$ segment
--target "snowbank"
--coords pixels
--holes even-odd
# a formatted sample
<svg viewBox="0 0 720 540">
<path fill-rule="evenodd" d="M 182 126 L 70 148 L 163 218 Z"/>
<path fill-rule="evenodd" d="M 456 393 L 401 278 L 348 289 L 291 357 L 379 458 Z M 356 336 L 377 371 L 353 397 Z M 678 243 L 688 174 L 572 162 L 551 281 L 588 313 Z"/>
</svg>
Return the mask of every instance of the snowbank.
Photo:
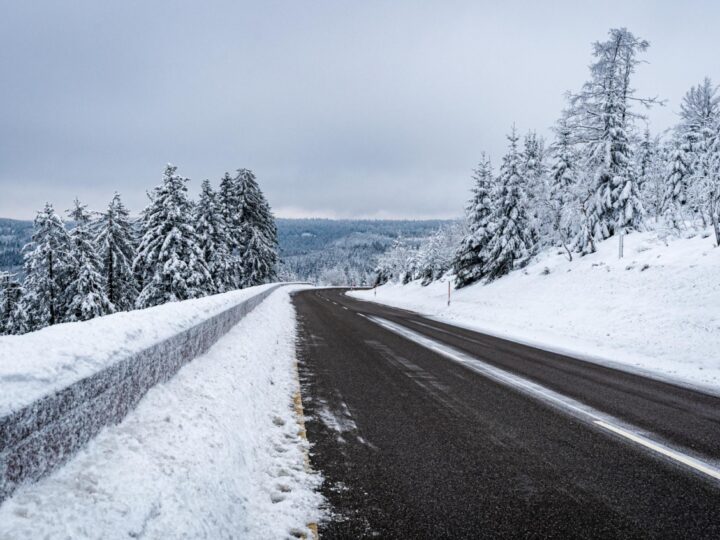
<svg viewBox="0 0 720 540">
<path fill-rule="evenodd" d="M 372 290 L 351 292 L 352 296 L 417 311 L 453 323 L 595 361 L 719 391 L 720 384 L 720 248 L 716 248 L 712 237 L 704 233 L 691 238 L 660 240 L 656 233 L 636 233 L 625 237 L 625 258 L 617 259 L 617 239 L 611 239 L 601 244 L 597 253 L 568 262 L 565 256 L 554 251 L 543 253 L 534 264 L 488 285 L 475 285 L 452 292 L 452 306 L 447 306 L 447 282 L 436 282 L 424 288 L 416 282 L 407 285 L 389 284 L 378 288 L 376 297 Z"/>
<path fill-rule="evenodd" d="M 153 387 L 121 424 L 105 429 L 63 467 L 35 484 L 22 487 L 0 507 L 0 538 L 209 538 L 282 538 L 307 532 L 306 524 L 319 520 L 321 497 L 315 491 L 321 479 L 305 470 L 304 460 L 307 443 L 301 438 L 292 399 L 298 388 L 295 369 L 295 321 L 288 286 L 277 290 L 209 350 L 182 368 L 169 382 Z"/>
<path fill-rule="evenodd" d="M 44 396 L 67 386 L 183 331 L 273 286 L 264 285 L 188 301 L 167 304 L 142 310 L 114 314 L 84 322 L 59 324 L 20 336 L 0 336 L 0 417 L 25 406 Z"/>
</svg>

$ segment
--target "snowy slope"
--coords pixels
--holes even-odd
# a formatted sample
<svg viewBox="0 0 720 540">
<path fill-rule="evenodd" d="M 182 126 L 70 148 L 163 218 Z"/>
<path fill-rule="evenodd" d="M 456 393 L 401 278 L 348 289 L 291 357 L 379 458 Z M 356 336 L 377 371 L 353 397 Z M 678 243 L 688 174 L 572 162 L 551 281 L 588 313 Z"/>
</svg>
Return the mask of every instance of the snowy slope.
<svg viewBox="0 0 720 540">
<path fill-rule="evenodd" d="M 120 360 L 160 342 L 209 318 L 268 288 L 273 285 L 264 285 L 182 302 L 171 303 L 142 310 L 114 314 L 82 322 L 59 324 L 20 336 L 0 336 L 0 416 L 18 409 L 55 390 L 63 388 Z"/>
<path fill-rule="evenodd" d="M 300 436 L 292 398 L 298 387 L 295 366 L 295 319 L 289 296 L 291 286 L 278 289 L 207 352 L 184 366 L 172 380 L 152 388 L 121 424 L 105 429 L 61 469 L 34 485 L 22 487 L 0 507 L 0 538 L 160 538 L 247 538 L 252 539 L 283 538 L 307 532 L 306 524 L 319 520 L 321 497 L 315 491 L 320 477 L 304 470 L 306 443 Z"/>
<path fill-rule="evenodd" d="M 668 239 L 667 244 L 654 233 L 635 233 L 625 238 L 625 258 L 617 258 L 617 239 L 611 239 L 601 244 L 597 253 L 570 261 L 555 251 L 544 253 L 530 266 L 488 285 L 475 285 L 452 292 L 452 306 L 447 306 L 447 280 L 422 287 L 416 282 L 405 286 L 389 284 L 372 291 L 355 291 L 351 295 L 417 311 L 454 323 L 594 360 L 720 391 L 720 248 L 716 248 L 712 237 L 705 234 L 683 239 Z"/>
</svg>

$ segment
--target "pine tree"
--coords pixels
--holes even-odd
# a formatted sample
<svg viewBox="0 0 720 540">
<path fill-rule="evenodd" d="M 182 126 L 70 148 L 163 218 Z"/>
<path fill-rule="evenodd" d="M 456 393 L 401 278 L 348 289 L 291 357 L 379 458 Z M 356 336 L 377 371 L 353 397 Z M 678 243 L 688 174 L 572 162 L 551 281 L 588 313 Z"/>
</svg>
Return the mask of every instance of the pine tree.
<svg viewBox="0 0 720 540">
<path fill-rule="evenodd" d="M 242 287 L 248 287 L 270 282 L 275 279 L 276 273 L 278 244 L 276 224 L 269 205 L 258 185 L 254 174 L 249 169 L 239 169 L 237 178 L 242 204 L 242 218 L 241 241 L 239 248 L 243 265 Z"/>
<path fill-rule="evenodd" d="M 212 279 L 204 259 L 198 237 L 192 224 L 192 206 L 187 196 L 187 179 L 176 174 L 177 167 L 168 164 L 165 170 L 162 183 L 154 189 L 149 206 L 144 213 L 142 226 L 143 234 L 133 267 L 141 272 L 143 288 L 136 301 L 136 307 L 143 308 L 175 301 L 201 297 L 213 291 Z"/>
<path fill-rule="evenodd" d="M 21 285 L 14 274 L 6 272 L 0 272 L 0 335 L 5 334 L 22 334 L 29 331 L 29 323 L 22 300 L 23 298 L 23 290 Z"/>
<path fill-rule="evenodd" d="M 544 139 L 538 136 L 533 130 L 526 134 L 523 142 L 522 163 L 520 173 L 526 183 L 527 203 L 528 213 L 531 218 L 531 225 L 536 234 L 547 237 L 550 224 L 550 218 L 548 211 L 547 202 L 549 198 L 549 188 L 547 180 L 547 171 Z"/>
<path fill-rule="evenodd" d="M 690 132 L 684 132 L 674 143 L 666 180 L 662 206 L 663 212 L 672 226 L 677 229 L 684 228 L 686 219 L 685 210 L 688 200 L 688 191 L 689 181 L 693 174 L 694 149 L 697 141 L 694 134 Z"/>
<path fill-rule="evenodd" d="M 70 279 L 68 287 L 65 291 L 65 311 L 63 319 L 66 322 L 83 321 L 108 314 L 115 311 L 114 305 L 109 301 L 105 291 L 106 284 L 100 272 L 101 265 L 93 239 L 89 211 L 75 198 L 73 210 L 68 211 L 69 217 L 75 222 L 75 226 L 70 233 Z"/>
<path fill-rule="evenodd" d="M 681 124 L 683 131 L 692 133 L 695 141 L 692 154 L 692 175 L 688 187 L 688 201 L 694 213 L 699 215 L 703 222 L 703 226 L 707 225 L 708 220 L 712 221 L 712 204 L 708 196 L 712 190 L 712 174 L 715 145 L 720 119 L 720 98 L 717 87 L 713 85 L 710 79 L 706 77 L 701 85 L 692 88 L 684 97 L 681 107 Z"/>
<path fill-rule="evenodd" d="M 509 137 L 509 152 L 504 156 L 497 182 L 498 189 L 495 199 L 495 209 L 492 216 L 494 235 L 487 247 L 485 258 L 487 262 L 483 271 L 489 282 L 527 264 L 535 251 L 535 243 L 529 217 L 526 210 L 526 182 L 521 175 L 521 156 L 518 150 L 518 138 L 514 125 Z"/>
<path fill-rule="evenodd" d="M 25 292 L 23 299 L 23 308 L 27 316 L 29 330 L 35 330 L 61 322 L 65 314 L 64 293 L 70 284 L 72 262 L 70 252 L 70 238 L 61 219 L 48 202 L 35 218 L 32 240 L 24 249 L 24 259 L 25 279 L 23 285 Z"/>
<path fill-rule="evenodd" d="M 644 209 L 655 217 L 656 221 L 661 211 L 664 187 L 663 168 L 663 153 L 660 146 L 660 141 L 657 136 L 652 137 L 648 126 L 645 128 L 643 137 L 638 146 L 636 164 L 638 187 Z"/>
<path fill-rule="evenodd" d="M 233 267 L 231 263 L 229 247 L 231 244 L 223 215 L 215 193 L 207 179 L 202 184 L 199 200 L 195 210 L 195 227 L 206 263 L 215 285 L 216 292 L 225 292 L 227 285 L 233 281 L 232 277 Z"/>
<path fill-rule="evenodd" d="M 713 137 L 707 146 L 706 155 L 707 167 L 708 171 L 704 181 L 704 194 L 703 198 L 707 208 L 707 211 L 715 233 L 716 245 L 720 247 L 720 119 L 715 127 L 715 132 Z"/>
<path fill-rule="evenodd" d="M 135 239 L 133 227 L 129 219 L 129 214 L 122 201 L 120 195 L 116 192 L 104 213 L 101 213 L 97 224 L 98 232 L 95 242 L 97 246 L 101 267 L 101 272 L 105 285 L 105 290 L 107 298 L 117 311 L 127 311 L 133 309 L 139 291 L 132 267 L 135 256 Z"/>
<path fill-rule="evenodd" d="M 571 121 L 582 142 L 587 146 L 588 168 L 592 171 L 594 199 L 586 211 L 593 213 L 585 223 L 593 223 L 592 237 L 603 240 L 616 233 L 622 233 L 638 225 L 642 212 L 632 161 L 632 154 L 629 142 L 629 131 L 632 127 L 632 120 L 643 117 L 633 112 L 630 106 L 631 100 L 649 106 L 657 101 L 653 99 L 637 98 L 631 84 L 631 79 L 640 61 L 637 56 L 647 50 L 649 43 L 636 37 L 625 28 L 611 29 L 608 41 L 594 43 L 593 50 L 596 61 L 591 66 L 591 78 L 583 87 L 582 91 L 572 97 Z M 587 251 L 587 244 L 579 246 L 581 250 Z"/>
<path fill-rule="evenodd" d="M 466 209 L 467 233 L 462 240 L 454 263 L 456 288 L 464 287 L 480 280 L 484 277 L 483 272 L 486 262 L 484 258 L 485 250 L 493 235 L 492 223 L 493 203 L 493 174 L 491 162 L 483 152 L 479 165 L 473 175 L 475 183 L 472 190 L 473 195 Z"/>
<path fill-rule="evenodd" d="M 243 280 L 243 266 L 241 256 L 241 250 L 243 243 L 243 202 L 239 184 L 237 178 L 233 178 L 227 171 L 221 180 L 217 197 L 218 206 L 226 231 L 226 239 L 229 256 L 227 263 L 228 268 L 222 290 L 233 290 L 241 287 Z"/>
<path fill-rule="evenodd" d="M 548 234 L 553 244 L 559 244 L 564 247 L 570 260 L 572 260 L 572 253 L 569 246 L 574 232 L 574 223 L 577 219 L 576 210 L 580 207 L 576 198 L 579 181 L 578 161 L 572 145 L 572 132 L 565 117 L 559 120 L 555 130 L 557 138 L 552 147 L 553 164 L 549 173 L 550 183 L 547 203 L 549 223 L 549 230 Z"/>
</svg>

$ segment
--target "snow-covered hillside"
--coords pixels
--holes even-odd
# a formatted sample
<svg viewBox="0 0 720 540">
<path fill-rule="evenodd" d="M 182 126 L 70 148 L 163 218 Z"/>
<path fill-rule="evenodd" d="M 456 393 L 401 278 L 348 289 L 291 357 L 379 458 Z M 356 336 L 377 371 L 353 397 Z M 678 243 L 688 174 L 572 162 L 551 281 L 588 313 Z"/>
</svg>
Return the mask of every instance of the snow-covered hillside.
<svg viewBox="0 0 720 540">
<path fill-rule="evenodd" d="M 348 293 L 359 298 L 410 309 L 458 324 L 599 361 L 651 372 L 658 376 L 720 390 L 720 248 L 714 247 L 714 238 L 706 233 L 687 238 L 662 240 L 654 233 L 637 233 L 625 237 L 625 258 L 617 258 L 617 238 L 599 244 L 598 252 L 569 262 L 563 254 L 556 251 L 545 252 L 531 265 L 487 285 L 478 284 L 452 291 L 451 306 L 447 306 L 448 277 L 424 287 L 417 281 L 404 286 L 396 283 L 387 284 L 374 290 Z"/>
<path fill-rule="evenodd" d="M 153 387 L 121 424 L 104 430 L 65 465 L 37 483 L 21 487 L 0 506 L 0 538 L 158 538 L 239 538 L 258 539 L 309 536 L 308 523 L 319 520 L 321 496 L 315 492 L 320 477 L 306 469 L 307 442 L 302 438 L 292 398 L 299 388 L 295 364 L 295 318 L 289 296 L 291 286 L 278 289 L 203 355 L 183 367 L 169 382 Z M 166 310 L 197 302 L 191 301 L 157 308 Z M 67 333 L 73 326 L 64 325 Z"/>
</svg>

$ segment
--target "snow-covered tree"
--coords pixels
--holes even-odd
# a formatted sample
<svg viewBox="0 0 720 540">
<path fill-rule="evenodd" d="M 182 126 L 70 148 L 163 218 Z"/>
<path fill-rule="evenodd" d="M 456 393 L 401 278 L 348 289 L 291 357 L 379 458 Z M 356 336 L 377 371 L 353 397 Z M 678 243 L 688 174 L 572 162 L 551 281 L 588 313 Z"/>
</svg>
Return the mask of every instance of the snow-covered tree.
<svg viewBox="0 0 720 540">
<path fill-rule="evenodd" d="M 215 287 L 216 292 L 225 292 L 228 285 L 232 283 L 234 279 L 231 275 L 234 270 L 231 259 L 230 249 L 231 241 L 229 237 L 223 213 L 217 199 L 217 195 L 211 186 L 209 180 L 203 181 L 198 203 L 195 207 L 195 229 L 198 236 L 201 248 Z"/>
<path fill-rule="evenodd" d="M 129 214 L 122 201 L 120 195 L 116 192 L 108 206 L 106 211 L 100 214 L 97 224 L 97 235 L 95 240 L 101 265 L 101 272 L 105 285 L 106 296 L 118 312 L 132 310 L 139 291 L 132 267 L 135 256 L 135 239 L 133 227 L 129 218 Z"/>
<path fill-rule="evenodd" d="M 21 283 L 17 280 L 16 275 L 6 272 L 0 272 L 0 335 L 5 334 L 22 334 L 29 331 L 29 323 L 23 302 L 23 289 Z"/>
<path fill-rule="evenodd" d="M 715 134 L 707 146 L 705 159 L 707 163 L 707 173 L 703 180 L 703 201 L 706 207 L 708 215 L 714 229 L 716 241 L 716 245 L 720 247 L 720 121 L 718 121 L 715 130 Z"/>
<path fill-rule="evenodd" d="M 72 264 L 70 249 L 70 239 L 63 222 L 49 202 L 42 211 L 38 212 L 34 222 L 34 230 L 31 241 L 24 249 L 24 263 L 25 277 L 24 282 L 23 309 L 27 317 L 29 330 L 34 330 L 61 322 L 65 314 L 65 292 L 70 284 Z"/>
<path fill-rule="evenodd" d="M 526 208 L 526 180 L 521 176 L 522 158 L 518 149 L 518 138 L 514 125 L 508 137 L 509 149 L 503 160 L 497 180 L 497 191 L 494 211 L 492 215 L 493 237 L 486 250 L 486 264 L 483 272 L 489 282 L 508 273 L 512 270 L 526 265 L 535 252 L 536 244 L 532 227 Z"/>
<path fill-rule="evenodd" d="M 528 214 L 531 218 L 531 225 L 538 235 L 547 237 L 550 224 L 550 219 L 546 202 L 549 197 L 549 189 L 547 177 L 547 170 L 545 144 L 544 139 L 534 131 L 530 131 L 525 136 L 523 142 L 522 160 L 520 174 L 526 183 L 527 205 Z"/>
<path fill-rule="evenodd" d="M 662 211 L 665 181 L 664 176 L 665 156 L 658 136 L 653 137 L 648 126 L 646 126 L 636 154 L 636 172 L 643 208 L 657 220 Z"/>
<path fill-rule="evenodd" d="M 133 267 L 141 270 L 143 287 L 136 301 L 136 307 L 143 308 L 175 301 L 201 297 L 213 291 L 212 279 L 199 244 L 199 239 L 192 223 L 193 210 L 192 205 L 187 196 L 187 185 L 188 179 L 176 174 L 177 167 L 168 164 L 165 170 L 162 183 L 153 190 L 149 207 L 144 211 L 142 226 L 143 233 Z"/>
<path fill-rule="evenodd" d="M 549 175 L 548 197 L 545 202 L 548 223 L 547 236 L 550 244 L 563 246 L 568 254 L 568 258 L 572 261 L 572 253 L 569 246 L 576 231 L 580 206 L 578 199 L 579 181 L 581 174 L 579 160 L 572 143 L 572 132 L 564 115 L 558 122 L 555 130 L 556 139 L 551 148 L 552 164 Z"/>
<path fill-rule="evenodd" d="M 466 208 L 466 226 L 467 232 L 461 241 L 454 263 L 456 287 L 460 288 L 481 280 L 484 276 L 483 271 L 486 264 L 485 255 L 485 250 L 493 235 L 492 222 L 494 185 L 492 165 L 489 158 L 483 153 L 479 164 L 473 175 L 474 183 L 472 190 L 472 197 Z"/>
<path fill-rule="evenodd" d="M 231 290 L 241 288 L 243 281 L 243 266 L 241 256 L 241 250 L 243 243 L 243 199 L 238 179 L 226 172 L 220 182 L 217 198 L 219 208 L 226 230 L 227 247 L 229 252 L 228 269 L 223 286 L 223 290 Z"/>
<path fill-rule="evenodd" d="M 588 170 L 592 172 L 593 184 L 593 200 L 586 210 L 592 214 L 585 223 L 593 223 L 592 235 L 597 239 L 604 239 L 616 233 L 622 233 L 638 225 L 642 211 L 634 170 L 629 135 L 634 120 L 643 117 L 633 111 L 631 104 L 635 102 L 650 106 L 655 100 L 636 97 L 630 80 L 640 62 L 637 56 L 647 50 L 649 43 L 635 36 L 624 28 L 610 30 L 608 41 L 594 43 L 593 51 L 596 60 L 591 66 L 591 78 L 578 94 L 572 96 L 571 124 L 580 142 L 586 146 Z M 587 250 L 587 245 L 580 246 L 580 250 Z"/>
<path fill-rule="evenodd" d="M 454 223 L 450 225 L 440 227 L 436 232 L 424 240 L 418 249 L 414 261 L 414 275 L 421 280 L 421 284 L 425 286 L 443 277 L 453 266 L 457 252 L 457 247 L 466 232 L 464 223 Z"/>
<path fill-rule="evenodd" d="M 93 240 L 93 234 L 91 230 L 90 215 L 85 205 L 81 204 L 78 199 L 74 200 L 74 208 L 68 211 L 69 217 L 75 222 L 75 226 L 70 233 L 70 277 L 68 287 L 64 292 L 65 300 L 65 310 L 63 320 L 67 322 L 82 321 L 111 313 L 115 311 L 114 305 L 109 301 L 105 291 L 105 282 L 100 271 L 101 264 Z"/>
<path fill-rule="evenodd" d="M 693 213 L 699 215 L 704 226 L 712 219 L 713 163 L 716 157 L 717 149 L 716 141 L 720 122 L 720 98 L 717 87 L 713 85 L 710 79 L 706 77 L 702 83 L 696 87 L 692 87 L 684 97 L 681 109 L 681 122 L 679 128 L 686 133 L 692 133 L 695 144 L 691 155 L 692 165 L 692 176 L 688 186 L 688 201 Z"/>
<path fill-rule="evenodd" d="M 276 224 L 269 205 L 257 182 L 255 175 L 249 169 L 240 169 L 236 178 L 242 203 L 242 220 L 240 252 L 243 267 L 242 286 L 247 287 L 272 282 L 276 277 L 276 270 L 278 245 Z"/>
</svg>

